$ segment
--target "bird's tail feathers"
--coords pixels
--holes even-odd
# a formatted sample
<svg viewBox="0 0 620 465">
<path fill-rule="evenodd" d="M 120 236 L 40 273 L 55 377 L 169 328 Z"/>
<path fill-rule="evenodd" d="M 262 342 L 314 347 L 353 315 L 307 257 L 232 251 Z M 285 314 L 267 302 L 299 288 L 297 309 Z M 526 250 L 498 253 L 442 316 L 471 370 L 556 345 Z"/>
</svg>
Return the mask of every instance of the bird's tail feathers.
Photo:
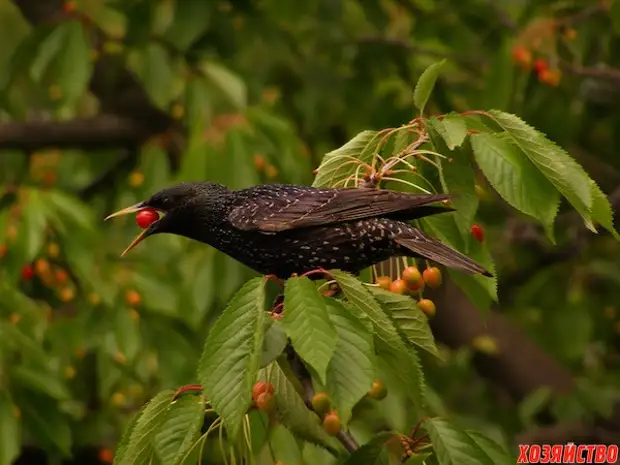
<svg viewBox="0 0 620 465">
<path fill-rule="evenodd" d="M 493 276 L 491 273 L 478 263 L 457 251 L 428 236 L 422 235 L 420 231 L 416 237 L 404 237 L 394 239 L 398 244 L 408 249 L 417 255 L 447 267 L 460 270 L 472 274 L 479 274 L 489 277 Z"/>
</svg>

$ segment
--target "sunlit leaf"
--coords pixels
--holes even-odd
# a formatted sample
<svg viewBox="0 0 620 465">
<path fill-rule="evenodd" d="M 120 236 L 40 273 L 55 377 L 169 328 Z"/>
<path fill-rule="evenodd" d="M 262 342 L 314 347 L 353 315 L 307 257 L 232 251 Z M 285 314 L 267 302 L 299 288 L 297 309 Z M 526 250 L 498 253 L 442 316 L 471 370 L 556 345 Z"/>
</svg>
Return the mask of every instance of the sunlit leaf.
<svg viewBox="0 0 620 465">
<path fill-rule="evenodd" d="M 304 361 L 314 368 L 321 380 L 325 382 L 327 368 L 335 349 L 338 339 L 338 335 L 329 317 L 323 297 L 318 291 L 314 283 L 308 277 L 288 278 L 285 286 L 284 313 L 282 324 L 291 340 L 294 348 Z"/>
<path fill-rule="evenodd" d="M 240 430 L 242 421 L 252 402 L 251 395 L 252 387 L 256 381 L 259 367 L 264 336 L 265 300 L 265 281 L 263 277 L 257 277 L 247 282 L 233 297 L 224 311 L 212 326 L 206 340 L 202 357 L 199 366 L 198 377 L 214 410 L 220 414 L 230 434 L 234 437 Z"/>
<path fill-rule="evenodd" d="M 420 77 L 416 85 L 414 92 L 414 104 L 419 109 L 421 114 L 423 113 L 437 80 L 447 60 L 442 60 L 442 61 L 435 63 L 427 68 Z"/>
<path fill-rule="evenodd" d="M 121 461 L 118 461 L 119 465 L 135 465 L 151 463 L 155 456 L 154 437 L 160 430 L 165 423 L 174 393 L 172 390 L 166 390 L 157 394 L 144 408 L 133 426 Z"/>
<path fill-rule="evenodd" d="M 329 317 L 337 331 L 338 341 L 332 358 L 327 369 L 326 386 L 329 393 L 340 414 L 343 424 L 347 425 L 353 408 L 357 403 L 370 389 L 375 378 L 375 372 L 374 368 L 375 360 L 374 347 L 372 333 L 337 300 L 325 298 Z"/>
<path fill-rule="evenodd" d="M 163 464 L 177 465 L 181 465 L 185 456 L 198 438 L 204 419 L 204 400 L 199 396 L 183 396 L 174 402 L 168 410 L 165 421 L 162 426 L 160 431 L 154 436 L 154 444 L 156 452 Z"/>
</svg>

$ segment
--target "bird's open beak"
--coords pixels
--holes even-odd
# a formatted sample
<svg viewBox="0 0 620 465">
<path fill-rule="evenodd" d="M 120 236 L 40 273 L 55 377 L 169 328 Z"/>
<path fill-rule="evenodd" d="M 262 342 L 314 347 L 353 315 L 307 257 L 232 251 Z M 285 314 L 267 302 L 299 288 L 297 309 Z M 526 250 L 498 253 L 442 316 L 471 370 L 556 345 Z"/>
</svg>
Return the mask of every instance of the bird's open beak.
<svg viewBox="0 0 620 465">
<path fill-rule="evenodd" d="M 121 256 L 126 255 L 129 251 L 135 247 L 153 232 L 151 226 L 157 222 L 154 222 L 148 227 L 143 230 L 130 244 L 122 253 Z M 143 202 L 134 205 L 123 209 L 116 212 L 106 217 L 104 221 L 108 220 L 108 219 L 133 213 L 135 213 L 147 207 Z"/>
<path fill-rule="evenodd" d="M 138 212 L 139 211 L 144 208 L 145 208 L 144 202 L 140 202 L 140 203 L 134 205 L 120 210 L 107 216 L 104 220 L 105 221 L 112 218 L 129 214 Z"/>
</svg>

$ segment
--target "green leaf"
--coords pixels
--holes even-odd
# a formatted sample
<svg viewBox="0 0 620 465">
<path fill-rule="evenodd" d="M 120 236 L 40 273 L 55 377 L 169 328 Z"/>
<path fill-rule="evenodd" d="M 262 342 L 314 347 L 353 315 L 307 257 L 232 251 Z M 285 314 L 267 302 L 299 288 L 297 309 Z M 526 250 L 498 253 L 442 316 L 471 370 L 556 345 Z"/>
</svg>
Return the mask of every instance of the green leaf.
<svg viewBox="0 0 620 465">
<path fill-rule="evenodd" d="M 449 154 L 450 158 L 447 160 L 441 160 L 440 179 L 444 191 L 454 195 L 451 201 L 453 206 L 456 210 L 452 215 L 463 238 L 468 238 L 470 234 L 470 229 L 478 208 L 479 200 L 475 190 L 475 175 L 473 170 L 471 153 L 469 149 L 461 148 L 455 150 Z M 433 144 L 442 152 L 441 147 L 437 147 L 437 138 L 431 133 Z M 466 248 L 463 252 L 468 252 Z"/>
<path fill-rule="evenodd" d="M 62 91 L 63 100 L 70 105 L 85 94 L 92 72 L 93 66 L 93 62 L 91 58 L 91 45 L 87 37 L 81 22 L 77 20 L 72 20 L 65 23 L 67 28 L 62 50 L 59 55 L 56 68 L 58 83 Z"/>
<path fill-rule="evenodd" d="M 396 433 L 383 432 L 376 435 L 349 456 L 343 465 L 388 465 L 390 464 L 388 451 L 386 447 L 386 442 L 396 437 Z"/>
<path fill-rule="evenodd" d="M 16 407 L 13 403 L 8 393 L 4 391 L 0 393 L 0 444 L 3 444 L 0 448 L 0 465 L 12 465 L 21 452 L 21 425 L 16 413 Z"/>
<path fill-rule="evenodd" d="M 164 424 L 167 418 L 167 413 L 170 407 L 174 392 L 173 390 L 166 390 L 157 394 L 146 406 L 136 421 L 131 431 L 122 459 L 118 461 L 118 465 L 127 465 L 150 464 L 155 457 L 156 452 L 153 444 L 155 436 L 160 430 Z"/>
<path fill-rule="evenodd" d="M 125 427 L 124 431 L 119 442 L 118 443 L 114 457 L 113 465 L 119 465 L 125 463 L 125 457 L 130 438 L 135 428 L 136 423 L 143 413 L 145 406 L 143 408 L 132 416 Z"/>
<path fill-rule="evenodd" d="M 55 27 L 49 33 L 38 45 L 35 55 L 30 65 L 30 76 L 33 81 L 39 83 L 48 69 L 50 65 L 54 60 L 64 45 L 64 40 L 68 33 L 69 29 L 69 22 L 62 22 Z"/>
<path fill-rule="evenodd" d="M 226 67 L 211 61 L 206 61 L 200 67 L 207 81 L 220 91 L 236 109 L 241 110 L 247 106 L 247 89 L 243 80 L 235 73 Z"/>
<path fill-rule="evenodd" d="M 162 463 L 172 465 L 181 465 L 187 453 L 188 453 L 199 436 L 204 419 L 204 402 L 201 396 L 183 396 L 171 404 L 160 432 L 155 435 L 154 442 L 155 449 Z"/>
<path fill-rule="evenodd" d="M 44 447 L 49 447 L 56 450 L 65 457 L 71 457 L 72 441 L 72 432 L 69 424 L 69 420 L 48 397 L 44 397 L 33 391 L 21 391 L 19 395 L 17 390 L 14 395 L 22 413 L 22 422 L 25 431 L 37 438 L 37 442 Z"/>
<path fill-rule="evenodd" d="M 417 306 L 415 300 L 410 297 L 405 295 L 401 295 L 378 288 L 370 288 L 376 300 L 384 306 L 388 311 L 397 328 L 408 342 L 424 350 L 439 358 L 439 353 L 435 344 L 435 340 L 429 325 L 428 318 Z"/>
<path fill-rule="evenodd" d="M 323 430 L 321 422 L 318 416 L 307 408 L 295 387 L 288 379 L 281 367 L 277 364 L 272 364 L 266 369 L 268 382 L 271 382 L 274 387 L 277 415 L 278 421 L 288 428 L 295 436 L 306 441 L 320 446 L 332 451 L 336 451 L 334 439 L 327 435 L 327 433 Z"/>
<path fill-rule="evenodd" d="M 328 393 L 337 407 L 344 426 L 348 423 L 354 406 L 370 389 L 375 378 L 375 357 L 372 333 L 337 300 L 325 298 L 328 314 L 337 332 L 338 340 L 333 356 L 327 369 L 326 388 Z"/>
<path fill-rule="evenodd" d="M 465 432 L 468 436 L 490 461 L 490 463 L 497 465 L 514 465 L 515 461 L 515 457 L 511 456 L 506 450 L 493 440 L 485 436 L 478 431 L 466 430 Z"/>
<path fill-rule="evenodd" d="M 327 368 L 335 349 L 338 339 L 338 335 L 329 317 L 323 297 L 319 292 L 313 282 L 306 276 L 287 279 L 284 294 L 284 314 L 281 321 L 292 342 L 293 347 L 305 362 L 315 369 L 321 381 L 325 383 Z"/>
<path fill-rule="evenodd" d="M 462 465 L 466 464 L 493 465 L 493 460 L 479 448 L 472 438 L 466 433 L 450 424 L 447 420 L 438 417 L 425 420 L 424 427 L 428 433 L 435 451 L 439 465 Z"/>
<path fill-rule="evenodd" d="M 591 181 L 587 174 L 579 164 L 565 151 L 538 131 L 516 116 L 492 109 L 489 114 L 505 131 L 514 142 L 546 177 L 575 208 L 580 213 L 589 229 L 594 230 L 591 220 L 591 212 L 593 204 Z"/>
<path fill-rule="evenodd" d="M 552 391 L 548 386 L 544 386 L 532 392 L 521 401 L 518 408 L 518 413 L 520 421 L 527 427 L 531 427 L 535 426 L 535 416 L 548 406 L 552 396 Z"/>
<path fill-rule="evenodd" d="M 207 2 L 197 2 L 189 0 L 181 0 L 174 3 L 174 18 L 170 27 L 166 32 L 165 36 L 167 41 L 172 44 L 178 49 L 182 51 L 187 50 L 198 37 L 209 27 L 212 5 Z"/>
<path fill-rule="evenodd" d="M 55 376 L 45 371 L 36 371 L 24 366 L 16 366 L 11 370 L 11 375 L 15 382 L 49 396 L 58 400 L 69 400 L 71 396 L 67 387 L 59 376 Z"/>
<path fill-rule="evenodd" d="M 455 113 L 449 113 L 441 120 L 434 117 L 428 120 L 432 126 L 443 139 L 448 149 L 451 151 L 463 144 L 467 135 L 467 126 L 464 118 Z"/>
<path fill-rule="evenodd" d="M 604 228 L 612 234 L 615 239 L 620 239 L 620 236 L 614 226 L 613 212 L 612 211 L 611 206 L 607 197 L 601 190 L 594 180 L 590 180 L 592 191 L 591 193 L 592 197 L 592 219 L 600 224 Z"/>
<path fill-rule="evenodd" d="M 371 163 L 380 139 L 380 134 L 376 131 L 365 130 L 359 133 L 345 144 L 341 147 L 326 154 L 323 158 L 319 167 L 314 181 L 312 185 L 315 187 L 331 187 L 336 186 L 343 187 L 347 178 L 355 174 L 358 169 L 359 165 L 353 161 L 358 160 L 362 163 Z"/>
<path fill-rule="evenodd" d="M 412 348 L 407 347 L 390 319 L 370 292 L 362 283 L 350 274 L 337 270 L 330 270 L 330 272 L 339 285 L 350 304 L 360 312 L 367 315 L 372 322 L 375 335 L 375 348 L 384 361 L 407 389 L 407 394 L 409 398 L 418 409 L 422 407 L 424 395 L 424 381 L 423 376 L 417 355 Z"/>
<path fill-rule="evenodd" d="M 115 335 L 119 351 L 126 357 L 128 361 L 132 362 L 139 353 L 142 345 L 141 341 L 140 324 L 132 316 L 129 309 L 121 308 L 116 313 L 116 318 Z"/>
<path fill-rule="evenodd" d="M 422 453 L 420 454 L 416 454 L 408 458 L 404 465 L 426 465 L 426 459 L 427 459 L 433 454 L 429 453 Z"/>
<path fill-rule="evenodd" d="M 45 237 L 46 218 L 44 205 L 41 199 L 40 191 L 33 189 L 28 191 L 28 202 L 23 206 L 22 215 L 23 240 L 25 255 L 25 261 L 32 261 L 41 249 L 43 245 Z"/>
<path fill-rule="evenodd" d="M 423 114 L 426 105 L 429 99 L 436 82 L 447 60 L 445 60 L 435 63 L 427 68 L 420 77 L 416 85 L 414 92 L 414 105 L 420 110 L 420 114 Z"/>
<path fill-rule="evenodd" d="M 282 353 L 288 341 L 287 335 L 282 326 L 281 322 L 273 319 L 267 319 L 266 324 L 267 328 L 265 334 L 261 356 L 261 360 L 260 367 L 263 368 L 279 357 Z"/>
<path fill-rule="evenodd" d="M 221 416 L 230 435 L 235 437 L 239 431 L 244 417 L 252 403 L 251 394 L 252 388 L 257 378 L 264 336 L 265 300 L 265 277 L 256 277 L 245 284 L 233 297 L 224 311 L 212 326 L 205 343 L 198 373 L 198 377 L 213 408 Z"/>
<path fill-rule="evenodd" d="M 45 204 L 46 213 L 48 220 L 57 227 L 65 231 L 74 231 L 78 228 L 88 231 L 93 231 L 93 214 L 89 207 L 75 197 L 54 189 L 47 191 L 41 193 L 41 199 Z"/>
<path fill-rule="evenodd" d="M 553 225 L 559 205 L 560 200 L 559 193 L 526 156 L 512 143 L 506 138 L 496 134 L 489 134 L 482 133 L 471 136 L 471 143 L 477 163 L 493 188 L 500 194 L 505 201 L 518 210 L 539 220 L 544 226 L 549 238 L 553 239 Z"/>
<path fill-rule="evenodd" d="M 152 100 L 159 108 L 166 108 L 172 99 L 173 95 L 172 89 L 174 80 L 173 65 L 170 55 L 166 49 L 161 45 L 155 42 L 148 42 L 143 55 L 144 63 L 144 67 L 140 73 L 145 89 Z"/>
</svg>

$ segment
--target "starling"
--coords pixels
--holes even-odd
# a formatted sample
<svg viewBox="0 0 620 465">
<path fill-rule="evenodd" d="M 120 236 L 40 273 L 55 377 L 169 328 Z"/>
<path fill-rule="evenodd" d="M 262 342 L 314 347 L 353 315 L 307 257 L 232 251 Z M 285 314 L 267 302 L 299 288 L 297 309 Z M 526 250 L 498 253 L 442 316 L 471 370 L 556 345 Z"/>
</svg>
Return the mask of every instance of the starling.
<svg viewBox="0 0 620 465">
<path fill-rule="evenodd" d="M 428 259 L 439 264 L 467 272 L 491 276 L 481 265 L 443 244 L 406 221 L 453 210 L 442 205 L 428 205 L 450 199 L 448 194 L 415 194 L 368 188 L 320 188 L 277 184 L 261 185 L 239 190 L 230 190 L 222 185 L 209 182 L 184 182 L 159 191 L 146 200 L 111 215 L 106 219 L 150 208 L 159 211 L 162 216 L 151 224 L 128 246 L 123 255 L 147 237 L 159 233 L 176 234 L 208 244 L 262 274 L 276 276 L 281 279 L 321 268 L 328 269 L 333 268 L 355 273 L 393 256 L 404 256 Z"/>
</svg>

